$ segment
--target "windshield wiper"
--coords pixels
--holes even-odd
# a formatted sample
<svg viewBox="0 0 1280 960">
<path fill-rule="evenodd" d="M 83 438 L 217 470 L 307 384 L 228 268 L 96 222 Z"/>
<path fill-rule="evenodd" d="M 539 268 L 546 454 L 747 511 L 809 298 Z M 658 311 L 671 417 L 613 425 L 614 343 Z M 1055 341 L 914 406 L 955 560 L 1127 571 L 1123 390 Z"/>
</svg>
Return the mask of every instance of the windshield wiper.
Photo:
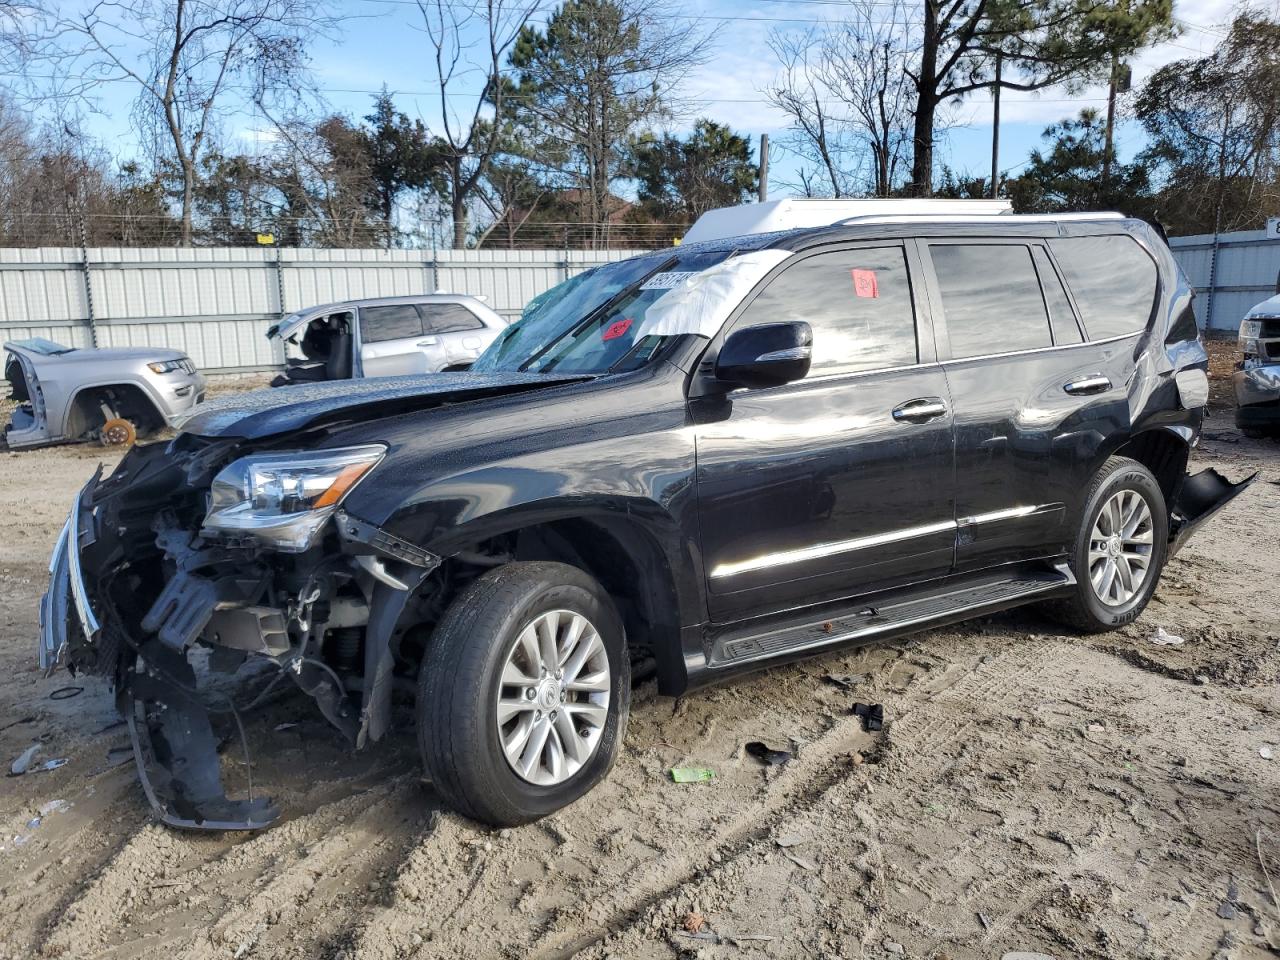
<svg viewBox="0 0 1280 960">
<path fill-rule="evenodd" d="M 636 292 L 649 279 L 679 262 L 679 257 L 673 255 L 660 263 L 652 270 L 642 275 L 587 314 L 583 319 L 560 336 L 554 338 L 533 354 L 517 368 L 519 372 L 525 372 L 556 345 L 566 339 L 574 336 L 600 317 L 605 315 L 619 303 Z"/>
</svg>

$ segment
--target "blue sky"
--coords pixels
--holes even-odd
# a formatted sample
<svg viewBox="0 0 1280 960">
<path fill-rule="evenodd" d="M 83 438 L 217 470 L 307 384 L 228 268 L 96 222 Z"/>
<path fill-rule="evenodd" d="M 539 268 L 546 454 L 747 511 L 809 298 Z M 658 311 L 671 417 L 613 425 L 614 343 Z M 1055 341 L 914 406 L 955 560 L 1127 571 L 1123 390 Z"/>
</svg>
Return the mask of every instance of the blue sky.
<svg viewBox="0 0 1280 960">
<path fill-rule="evenodd" d="M 704 19 L 714 36 L 710 58 L 687 78 L 681 91 L 692 112 L 672 127 L 678 132 L 696 116 L 708 116 L 756 139 L 765 132 L 776 142 L 771 152 L 771 196 L 787 195 L 781 182 L 794 178 L 796 163 L 777 143 L 786 132 L 786 119 L 766 102 L 763 92 L 775 75 L 775 60 L 766 43 L 771 30 L 798 32 L 813 29 L 820 18 L 838 15 L 839 6 L 807 0 L 690 0 L 678 9 Z M 333 38 L 319 40 L 312 49 L 313 74 L 330 109 L 359 117 L 368 112 L 372 94 L 387 84 L 401 110 L 433 127 L 439 122 L 438 98 L 433 96 L 432 67 L 418 9 L 411 0 L 337 0 L 339 10 L 352 15 Z M 1054 89 L 1035 94 L 1005 92 L 1002 103 L 1001 167 L 1015 173 L 1048 124 L 1077 113 L 1082 106 L 1105 107 L 1104 87 L 1071 93 Z M 1173 40 L 1144 52 L 1134 63 L 1135 85 L 1164 63 L 1210 52 L 1218 41 L 1233 5 L 1227 0 L 1181 1 L 1174 8 L 1183 33 Z M 965 101 L 939 147 L 939 160 L 960 171 L 986 175 L 990 168 L 991 104 L 987 95 Z M 127 84 L 103 84 L 94 116 L 86 118 L 88 130 L 118 149 L 122 158 L 136 152 L 136 140 L 128 124 L 132 90 Z M 224 140 L 250 152 L 271 136 L 263 120 L 247 112 L 228 118 L 222 131 Z M 1117 137 L 1122 158 L 1141 148 L 1141 131 L 1131 124 L 1122 124 Z"/>
</svg>

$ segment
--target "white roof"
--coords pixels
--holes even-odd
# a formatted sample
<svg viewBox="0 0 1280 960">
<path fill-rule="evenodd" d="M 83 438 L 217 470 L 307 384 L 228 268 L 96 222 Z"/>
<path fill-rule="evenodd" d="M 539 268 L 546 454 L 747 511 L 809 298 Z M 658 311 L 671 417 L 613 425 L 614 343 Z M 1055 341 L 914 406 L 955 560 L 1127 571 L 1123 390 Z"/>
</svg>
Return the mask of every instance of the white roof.
<svg viewBox="0 0 1280 960">
<path fill-rule="evenodd" d="M 857 217 L 942 216 L 963 219 L 1008 214 L 1012 208 L 1009 200 L 921 199 L 814 199 L 795 198 L 716 209 L 703 213 L 683 238 L 685 243 L 801 228 L 827 226 Z"/>
</svg>

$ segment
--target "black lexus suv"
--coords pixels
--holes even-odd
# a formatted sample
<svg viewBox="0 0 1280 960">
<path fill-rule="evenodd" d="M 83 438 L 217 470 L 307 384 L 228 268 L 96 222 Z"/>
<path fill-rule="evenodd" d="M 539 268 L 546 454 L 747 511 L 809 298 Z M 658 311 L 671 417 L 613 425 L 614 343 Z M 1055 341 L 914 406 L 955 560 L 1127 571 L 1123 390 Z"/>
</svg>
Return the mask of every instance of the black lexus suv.
<svg viewBox="0 0 1280 960">
<path fill-rule="evenodd" d="M 265 827 L 278 813 L 266 798 L 226 796 L 217 747 L 227 724 L 264 695 L 218 695 L 236 672 L 297 684 L 358 748 L 387 734 L 394 704 L 412 707 L 425 768 L 435 788 L 456 810 L 491 825 L 525 823 L 577 799 L 608 773 L 625 733 L 632 677 L 652 673 L 667 696 L 778 662 L 1040 601 L 1077 630 L 1104 631 L 1135 620 L 1151 597 L 1164 564 L 1199 524 L 1243 489 L 1211 471 L 1185 475 L 1208 399 L 1207 364 L 1186 284 L 1163 240 L 1142 222 L 1108 216 L 860 217 L 831 226 L 692 243 L 594 268 L 539 296 L 467 372 L 252 392 L 203 408 L 172 441 L 140 446 L 80 491 L 55 552 L 42 612 L 41 662 L 109 679 L 132 731 L 143 788 L 161 820 L 176 826 L 213 829 Z"/>
</svg>

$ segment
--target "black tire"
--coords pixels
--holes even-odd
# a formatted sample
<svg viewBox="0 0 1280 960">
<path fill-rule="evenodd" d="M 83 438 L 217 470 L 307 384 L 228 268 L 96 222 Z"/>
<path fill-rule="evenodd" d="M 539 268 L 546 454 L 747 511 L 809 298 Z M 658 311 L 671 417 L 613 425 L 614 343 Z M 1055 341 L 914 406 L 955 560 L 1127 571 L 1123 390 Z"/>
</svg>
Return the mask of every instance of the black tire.
<svg viewBox="0 0 1280 960">
<path fill-rule="evenodd" d="M 593 578 L 574 566 L 551 562 L 515 562 L 496 568 L 478 579 L 454 601 L 431 635 L 420 671 L 416 709 L 419 742 L 427 774 L 448 805 L 469 818 L 494 826 L 515 826 L 543 817 L 581 797 L 606 776 L 620 749 L 630 707 L 630 663 L 621 619 L 607 593 Z M 540 614 L 555 610 L 569 610 L 585 616 L 598 632 L 608 656 L 611 688 L 607 716 L 594 751 L 579 770 L 560 784 L 544 786 L 528 782 L 516 774 L 503 754 L 496 712 L 501 672 L 507 655 L 520 632 Z"/>
<path fill-rule="evenodd" d="M 1072 596 L 1046 605 L 1047 610 L 1057 619 L 1083 632 L 1103 632 L 1113 630 L 1132 622 L 1141 614 L 1154 592 L 1166 558 L 1168 533 L 1168 513 L 1161 487 L 1149 470 L 1137 461 L 1114 455 L 1105 462 L 1091 483 L 1069 561 L 1077 582 Z M 1099 598 L 1090 579 L 1089 554 L 1091 532 L 1103 508 L 1115 495 L 1124 490 L 1136 492 L 1144 499 L 1151 514 L 1152 541 L 1146 576 L 1135 595 L 1123 604 L 1109 605 Z"/>
</svg>

